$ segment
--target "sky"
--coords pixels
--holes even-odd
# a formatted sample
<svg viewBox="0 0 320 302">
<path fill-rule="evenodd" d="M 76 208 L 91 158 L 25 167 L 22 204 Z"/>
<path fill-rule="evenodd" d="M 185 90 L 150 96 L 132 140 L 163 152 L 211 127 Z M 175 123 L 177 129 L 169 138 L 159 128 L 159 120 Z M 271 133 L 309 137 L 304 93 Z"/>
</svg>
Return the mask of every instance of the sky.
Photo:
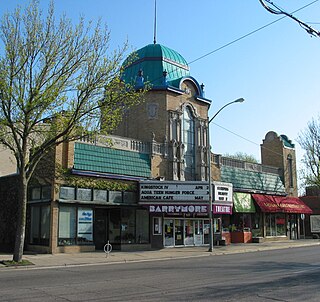
<svg viewBox="0 0 320 302">
<path fill-rule="evenodd" d="M 213 101 L 208 116 L 213 116 L 222 106 L 241 97 L 245 99 L 244 103 L 232 104 L 220 112 L 210 125 L 210 134 L 212 151 L 217 154 L 233 154 L 240 152 L 252 155 L 260 162 L 260 145 L 268 131 L 274 131 L 279 135 L 284 134 L 295 143 L 298 165 L 304 153 L 296 140 L 300 132 L 306 128 L 309 121 L 319 116 L 320 87 L 319 83 L 320 63 L 320 37 L 311 36 L 293 20 L 287 17 L 278 21 L 282 16 L 272 14 L 263 8 L 258 0 L 157 0 L 157 23 L 156 37 L 157 43 L 164 45 L 180 53 L 189 64 L 191 76 L 205 85 L 205 97 Z M 95 20 L 99 18 L 108 25 L 111 35 L 110 49 L 114 49 L 129 41 L 130 51 L 139 49 L 153 42 L 154 32 L 154 0 L 55 0 L 56 15 L 64 13 L 76 23 L 80 15 L 87 20 Z M 274 0 L 273 2 L 289 13 L 296 11 L 293 15 L 320 32 L 320 0 Z M 0 2 L 0 14 L 14 9 L 18 4 L 23 6 L 29 1 L 7 0 Z M 46 10 L 49 0 L 40 0 L 41 6 Z"/>
</svg>

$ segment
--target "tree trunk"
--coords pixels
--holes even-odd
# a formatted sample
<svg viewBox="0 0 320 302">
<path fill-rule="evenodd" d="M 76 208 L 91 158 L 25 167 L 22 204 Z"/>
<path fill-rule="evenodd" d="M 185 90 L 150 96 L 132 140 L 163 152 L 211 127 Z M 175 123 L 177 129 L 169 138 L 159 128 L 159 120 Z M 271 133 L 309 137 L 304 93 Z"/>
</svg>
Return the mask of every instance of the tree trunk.
<svg viewBox="0 0 320 302">
<path fill-rule="evenodd" d="M 17 262 L 21 262 L 23 254 L 25 237 L 26 223 L 27 196 L 27 181 L 25 171 L 21 171 L 19 175 L 18 188 L 17 187 L 18 193 L 18 209 L 17 226 L 16 231 L 15 244 L 13 256 L 13 261 Z"/>
</svg>

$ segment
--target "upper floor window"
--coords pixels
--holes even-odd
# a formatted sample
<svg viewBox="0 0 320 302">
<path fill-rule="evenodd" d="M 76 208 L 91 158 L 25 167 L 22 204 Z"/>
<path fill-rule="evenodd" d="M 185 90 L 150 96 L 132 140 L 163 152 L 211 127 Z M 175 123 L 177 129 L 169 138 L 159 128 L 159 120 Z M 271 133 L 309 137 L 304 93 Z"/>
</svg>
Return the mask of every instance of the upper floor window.
<svg viewBox="0 0 320 302">
<path fill-rule="evenodd" d="M 289 184 L 290 188 L 293 188 L 294 187 L 293 180 L 293 161 L 292 156 L 290 153 L 287 158 L 288 164 L 288 168 Z"/>
<path fill-rule="evenodd" d="M 185 152 L 184 156 L 185 160 L 185 180 L 194 180 L 195 178 L 195 122 L 194 117 L 190 109 L 187 105 L 184 109 L 183 113 L 182 122 L 182 141 L 185 147 Z"/>
</svg>

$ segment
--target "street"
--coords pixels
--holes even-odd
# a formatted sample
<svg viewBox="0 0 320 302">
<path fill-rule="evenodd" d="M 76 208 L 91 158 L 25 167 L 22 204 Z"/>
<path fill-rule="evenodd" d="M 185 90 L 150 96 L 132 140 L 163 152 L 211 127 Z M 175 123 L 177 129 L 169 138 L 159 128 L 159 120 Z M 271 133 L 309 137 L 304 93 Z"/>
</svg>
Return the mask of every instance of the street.
<svg viewBox="0 0 320 302">
<path fill-rule="evenodd" d="M 1 301 L 146 301 L 309 301 L 320 301 L 319 289 L 320 275 L 319 246 L 314 246 L 259 252 L 254 252 L 195 258 L 105 265 L 71 266 L 56 268 L 28 269 L 0 269 L 0 285 Z"/>
</svg>

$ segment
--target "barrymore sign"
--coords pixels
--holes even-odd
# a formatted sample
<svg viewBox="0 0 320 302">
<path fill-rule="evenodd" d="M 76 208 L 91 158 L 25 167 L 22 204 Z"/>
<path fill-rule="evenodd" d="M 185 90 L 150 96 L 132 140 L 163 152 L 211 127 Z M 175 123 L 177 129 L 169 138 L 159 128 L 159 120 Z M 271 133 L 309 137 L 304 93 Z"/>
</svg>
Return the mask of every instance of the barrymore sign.
<svg viewBox="0 0 320 302">
<path fill-rule="evenodd" d="M 205 202 L 209 202 L 209 186 L 208 182 L 196 181 L 186 181 L 182 182 L 178 181 L 140 181 L 140 204 L 150 204 L 162 202 L 175 203 Z"/>
</svg>

